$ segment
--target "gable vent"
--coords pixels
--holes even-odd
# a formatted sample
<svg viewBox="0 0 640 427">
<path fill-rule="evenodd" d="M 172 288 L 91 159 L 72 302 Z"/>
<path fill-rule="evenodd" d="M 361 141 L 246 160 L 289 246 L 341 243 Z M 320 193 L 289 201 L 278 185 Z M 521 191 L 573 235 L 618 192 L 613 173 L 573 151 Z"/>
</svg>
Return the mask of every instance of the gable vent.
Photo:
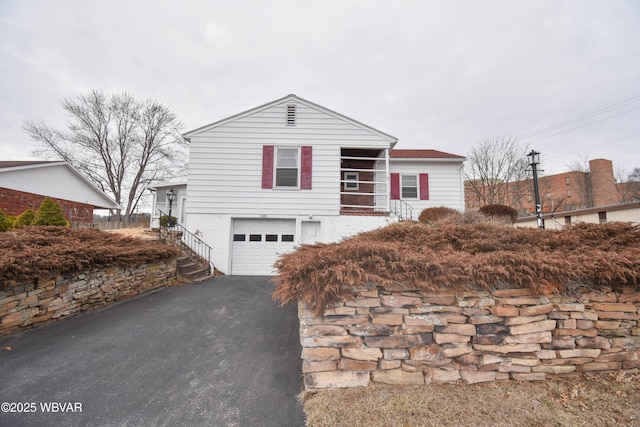
<svg viewBox="0 0 640 427">
<path fill-rule="evenodd" d="M 296 105 L 287 105 L 287 125 L 290 126 L 295 126 L 296 122 Z"/>
</svg>

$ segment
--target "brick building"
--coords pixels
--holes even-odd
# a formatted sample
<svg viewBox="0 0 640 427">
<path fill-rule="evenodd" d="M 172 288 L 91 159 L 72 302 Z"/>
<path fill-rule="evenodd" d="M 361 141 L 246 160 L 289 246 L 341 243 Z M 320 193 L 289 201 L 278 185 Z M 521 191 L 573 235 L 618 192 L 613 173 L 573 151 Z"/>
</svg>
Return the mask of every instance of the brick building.
<svg viewBox="0 0 640 427">
<path fill-rule="evenodd" d="M 71 222 L 93 222 L 93 209 L 119 209 L 121 207 L 67 163 L 62 161 L 0 161 L 0 210 L 6 214 L 16 216 L 29 209 L 35 212 L 46 196 L 61 205 L 66 219 Z"/>
<path fill-rule="evenodd" d="M 589 160 L 589 172 L 572 171 L 558 174 L 538 177 L 538 181 L 542 213 L 553 213 L 586 209 L 602 206 L 608 206 L 637 201 L 633 196 L 640 196 L 640 183 L 617 183 L 614 176 L 613 165 L 610 160 L 602 159 Z M 509 205 L 517 209 L 521 217 L 531 215 L 535 210 L 535 200 L 532 179 L 505 184 L 501 189 L 502 194 L 498 199 L 497 203 Z M 465 185 L 465 205 L 467 210 L 477 210 L 482 206 L 480 198 Z"/>
</svg>

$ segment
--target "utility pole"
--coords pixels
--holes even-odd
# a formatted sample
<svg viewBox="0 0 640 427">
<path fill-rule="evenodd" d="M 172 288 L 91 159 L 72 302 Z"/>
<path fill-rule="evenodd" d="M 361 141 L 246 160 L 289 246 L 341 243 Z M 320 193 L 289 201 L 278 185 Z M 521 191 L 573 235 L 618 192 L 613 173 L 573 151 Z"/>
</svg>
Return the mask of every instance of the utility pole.
<svg viewBox="0 0 640 427">
<path fill-rule="evenodd" d="M 537 224 L 538 228 L 543 229 L 545 228 L 542 216 L 541 204 L 539 190 L 537 171 L 537 167 L 540 163 L 540 153 L 534 150 L 530 150 L 532 151 L 526 156 L 529 157 L 529 163 L 532 167 L 533 175 L 534 192 L 535 200 L 535 211 L 537 220 Z"/>
</svg>

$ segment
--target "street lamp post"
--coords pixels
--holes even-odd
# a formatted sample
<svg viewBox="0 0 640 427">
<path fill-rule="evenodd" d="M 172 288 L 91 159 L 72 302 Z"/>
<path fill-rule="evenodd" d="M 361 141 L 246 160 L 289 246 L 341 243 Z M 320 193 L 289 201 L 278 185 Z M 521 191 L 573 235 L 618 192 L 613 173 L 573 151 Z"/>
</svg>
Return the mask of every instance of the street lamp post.
<svg viewBox="0 0 640 427">
<path fill-rule="evenodd" d="M 172 215 L 172 204 L 176 197 L 176 194 L 173 189 L 170 189 L 167 193 L 167 199 L 169 203 L 168 224 L 171 228 L 173 226 Z"/>
<path fill-rule="evenodd" d="M 537 221 L 537 225 L 539 229 L 544 229 L 544 223 L 542 218 L 542 214 L 540 198 L 537 171 L 537 167 L 540 163 L 540 153 L 534 150 L 530 150 L 532 151 L 526 156 L 529 157 L 529 163 L 532 167 L 533 175 L 534 192 L 535 200 L 535 209 Z"/>
</svg>

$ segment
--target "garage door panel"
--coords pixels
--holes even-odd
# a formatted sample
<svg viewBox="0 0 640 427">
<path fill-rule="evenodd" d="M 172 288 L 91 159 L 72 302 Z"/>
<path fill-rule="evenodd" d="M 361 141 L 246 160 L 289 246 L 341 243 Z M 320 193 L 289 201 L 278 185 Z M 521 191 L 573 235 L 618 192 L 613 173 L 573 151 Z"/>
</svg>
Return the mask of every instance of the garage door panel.
<svg viewBox="0 0 640 427">
<path fill-rule="evenodd" d="M 279 256 L 294 249 L 295 235 L 295 220 L 258 220 L 236 219 L 234 223 L 232 250 L 232 265 L 231 272 L 235 275 L 273 275 L 277 273 L 272 267 Z"/>
</svg>

